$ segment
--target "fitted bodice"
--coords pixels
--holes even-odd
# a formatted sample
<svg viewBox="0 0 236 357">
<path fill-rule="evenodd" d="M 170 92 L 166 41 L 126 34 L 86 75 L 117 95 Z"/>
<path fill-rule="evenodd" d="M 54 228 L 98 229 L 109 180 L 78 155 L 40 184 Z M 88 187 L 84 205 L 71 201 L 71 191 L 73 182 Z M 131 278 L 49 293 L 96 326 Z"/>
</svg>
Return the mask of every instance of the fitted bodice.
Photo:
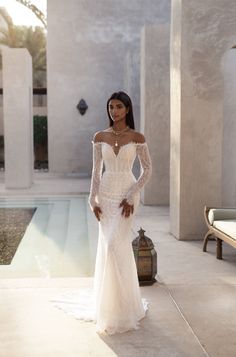
<svg viewBox="0 0 236 357">
<path fill-rule="evenodd" d="M 132 169 L 133 165 L 136 155 L 136 144 L 133 142 L 128 143 L 120 147 L 118 154 L 115 154 L 113 147 L 110 144 L 103 142 L 101 148 L 102 158 L 105 166 L 105 170 L 102 176 L 99 191 L 101 196 L 105 198 L 111 198 L 121 200 L 130 187 L 136 182 L 135 176 L 133 174 Z"/>
<path fill-rule="evenodd" d="M 122 197 L 126 199 L 128 203 L 132 204 L 136 195 L 140 190 L 151 175 L 151 161 L 148 148 L 146 142 L 140 143 L 130 142 L 121 146 L 117 155 L 114 151 L 113 146 L 105 142 L 93 142 L 93 166 L 89 203 L 92 209 L 101 201 L 102 197 L 105 199 L 121 199 Z M 137 154 L 141 165 L 141 173 L 137 181 L 132 171 L 133 164 Z M 102 175 L 103 163 L 105 166 L 105 170 Z"/>
<path fill-rule="evenodd" d="M 136 156 L 136 143 L 132 142 L 122 145 L 119 150 L 118 154 L 115 154 L 113 147 L 109 144 L 104 142 L 102 144 L 102 157 L 104 162 L 105 168 L 105 172 L 108 173 L 127 173 L 132 171 L 133 164 Z"/>
</svg>

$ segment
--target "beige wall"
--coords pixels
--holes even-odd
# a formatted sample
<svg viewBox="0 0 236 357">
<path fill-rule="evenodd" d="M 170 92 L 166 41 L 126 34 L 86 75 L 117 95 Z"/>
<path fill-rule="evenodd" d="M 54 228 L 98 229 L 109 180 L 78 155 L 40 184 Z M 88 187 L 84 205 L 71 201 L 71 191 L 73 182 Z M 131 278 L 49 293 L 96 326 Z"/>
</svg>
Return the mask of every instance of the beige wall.
<svg viewBox="0 0 236 357">
<path fill-rule="evenodd" d="M 33 115 L 36 115 L 47 116 L 47 100 L 46 96 L 42 96 L 42 98 L 41 99 L 37 98 L 40 96 L 33 96 Z M 3 97 L 4 96 L 0 95 L 0 136 L 5 134 L 4 133 L 3 114 Z M 0 88 L 2 88 L 2 72 L 0 69 Z"/>
<path fill-rule="evenodd" d="M 181 0 L 172 1 L 171 16 L 170 50 L 170 217 L 171 225 L 170 229 L 174 236 L 179 237 L 180 221 L 179 201 L 180 185 L 180 140 L 181 118 L 181 47 L 182 25 L 182 15 Z"/>
<path fill-rule="evenodd" d="M 129 2 L 122 0 L 118 2 L 114 0 L 88 1 L 84 2 L 75 0 L 71 0 L 67 4 L 62 0 L 49 0 L 48 5 L 48 105 L 49 149 L 49 171 L 54 172 L 76 172 L 82 175 L 90 175 L 92 166 L 92 149 L 91 140 L 94 132 L 108 127 L 108 121 L 105 108 L 107 99 L 112 92 L 125 89 L 129 91 L 133 100 L 136 116 L 135 120 L 137 128 L 139 128 L 140 56 L 140 44 L 141 28 L 147 24 L 169 23 L 170 11 L 170 1 L 162 0 L 149 0 L 145 1 L 139 0 Z M 85 99 L 89 108 L 85 115 L 81 116 L 77 111 L 76 106 L 81 98 Z"/>
<path fill-rule="evenodd" d="M 223 142 L 222 165 L 222 204 L 225 206 L 236 206 L 236 99 L 236 49 L 230 49 L 225 55 L 223 59 L 222 64 L 224 79 L 224 98 L 223 133 Z"/>
<path fill-rule="evenodd" d="M 221 205 L 221 175 L 223 124 L 223 100 L 224 94 L 223 77 L 221 62 L 225 52 L 235 44 L 236 35 L 235 31 L 236 25 L 236 2 L 232 0 L 210 0 L 204 1 L 182 0 L 172 0 L 171 76 L 171 193 L 171 231 L 178 239 L 193 239 L 202 238 L 206 229 L 203 214 L 204 205 Z"/>
<path fill-rule="evenodd" d="M 169 205 L 169 178 L 170 156 L 170 74 L 169 51 L 170 29 L 169 24 L 163 25 L 155 25 L 145 26 L 142 32 L 141 53 L 141 130 L 144 132 L 146 140 L 149 144 L 150 154 L 151 154 L 153 167 L 151 179 L 142 192 L 142 199 L 145 204 Z"/>
<path fill-rule="evenodd" d="M 4 95 L 3 99 L 4 121 L 4 143 L 5 165 L 5 174 L 4 176 L 6 188 L 30 188 L 33 182 L 33 134 L 32 111 L 32 59 L 28 51 L 23 48 L 7 48 L 2 51 L 3 59 L 3 79 Z"/>
<path fill-rule="evenodd" d="M 4 128 L 3 127 L 3 97 L 4 96 L 0 95 L 0 136 L 3 135 Z M 2 70 L 0 70 L 0 88 L 2 88 Z"/>
</svg>

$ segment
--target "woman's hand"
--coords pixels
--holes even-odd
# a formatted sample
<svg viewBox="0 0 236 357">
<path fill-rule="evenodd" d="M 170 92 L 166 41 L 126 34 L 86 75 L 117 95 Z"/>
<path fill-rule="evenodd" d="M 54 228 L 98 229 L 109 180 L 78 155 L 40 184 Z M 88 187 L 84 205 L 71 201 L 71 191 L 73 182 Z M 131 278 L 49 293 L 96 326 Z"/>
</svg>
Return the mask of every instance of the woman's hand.
<svg viewBox="0 0 236 357">
<path fill-rule="evenodd" d="M 126 217 L 130 217 L 128 216 L 133 213 L 134 209 L 134 205 L 130 205 L 125 198 L 124 200 L 123 198 L 122 202 L 121 202 L 119 207 L 122 207 L 123 205 L 122 213 L 120 213 Z"/>
<path fill-rule="evenodd" d="M 93 210 L 94 213 L 98 221 L 100 221 L 100 214 L 102 214 L 102 212 L 99 206 L 95 206 Z"/>
</svg>

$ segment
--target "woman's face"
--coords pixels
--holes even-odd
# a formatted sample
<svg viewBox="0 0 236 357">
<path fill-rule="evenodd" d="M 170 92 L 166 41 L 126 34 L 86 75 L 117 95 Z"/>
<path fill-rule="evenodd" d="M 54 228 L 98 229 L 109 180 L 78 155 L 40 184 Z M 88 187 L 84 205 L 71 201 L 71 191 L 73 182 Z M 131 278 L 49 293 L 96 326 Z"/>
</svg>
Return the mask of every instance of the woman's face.
<svg viewBox="0 0 236 357">
<path fill-rule="evenodd" d="M 126 115 L 128 112 L 128 108 L 126 108 L 122 101 L 115 99 L 113 99 L 109 101 L 108 108 L 111 119 L 112 117 L 113 122 L 116 122 L 124 119 L 125 117 L 126 119 Z"/>
</svg>

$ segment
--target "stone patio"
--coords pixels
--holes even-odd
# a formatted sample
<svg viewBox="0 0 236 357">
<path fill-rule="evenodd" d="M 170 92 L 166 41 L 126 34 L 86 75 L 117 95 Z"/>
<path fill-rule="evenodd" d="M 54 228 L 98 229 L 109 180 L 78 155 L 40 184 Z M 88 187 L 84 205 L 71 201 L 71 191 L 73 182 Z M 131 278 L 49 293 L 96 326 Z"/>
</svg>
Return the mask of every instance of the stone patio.
<svg viewBox="0 0 236 357">
<path fill-rule="evenodd" d="M 56 278 L 0 279 L 0 310 L 1 320 L 0 357 L 63 357 L 112 356 L 127 357 L 131 356 L 166 357 L 199 357 L 203 356 L 218 357 L 235 357 L 236 309 L 236 252 L 231 246 L 224 246 L 223 261 L 215 259 L 215 242 L 209 241 L 208 253 L 202 253 L 202 241 L 177 241 L 169 232 L 169 207 L 146 206 L 140 205 L 133 227 L 133 235 L 137 236 L 137 230 L 142 226 L 146 231 L 146 235 L 154 241 L 158 256 L 158 282 L 151 287 L 141 287 L 142 295 L 150 301 L 147 317 L 141 321 L 141 326 L 139 330 L 112 336 L 99 336 L 96 332 L 93 324 L 79 321 L 52 306 L 50 299 L 63 292 L 78 289 L 92 284 L 92 278 Z M 1 196 L 56 195 L 85 193 L 89 191 L 90 180 L 85 178 L 56 176 L 45 173 L 35 173 L 35 183 L 30 190 L 4 190 L 3 173 L 0 173 L 0 192 Z"/>
</svg>

